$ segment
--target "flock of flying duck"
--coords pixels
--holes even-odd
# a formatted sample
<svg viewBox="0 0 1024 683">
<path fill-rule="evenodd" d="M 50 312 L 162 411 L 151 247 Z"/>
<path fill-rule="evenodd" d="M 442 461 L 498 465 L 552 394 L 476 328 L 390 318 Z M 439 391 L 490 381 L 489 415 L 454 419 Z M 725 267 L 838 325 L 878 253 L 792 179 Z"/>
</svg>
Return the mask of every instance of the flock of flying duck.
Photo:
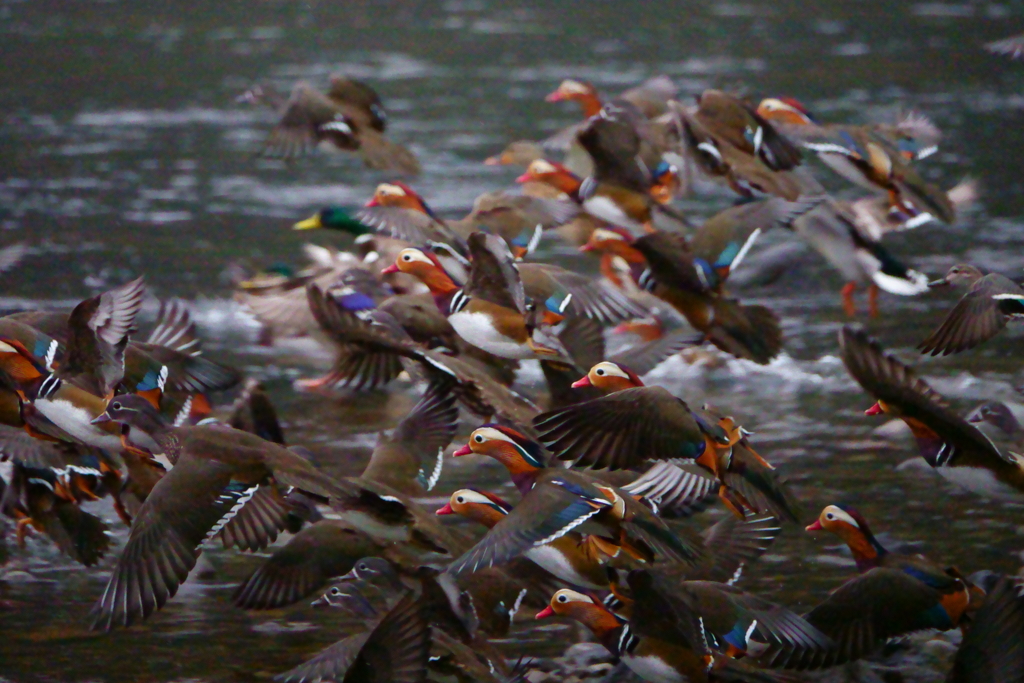
<svg viewBox="0 0 1024 683">
<path fill-rule="evenodd" d="M 1024 312 L 1024 289 L 1003 276 L 958 264 L 936 282 L 898 262 L 881 244 L 886 233 L 952 220 L 973 193 L 968 185 L 945 190 L 925 180 L 916 168 L 939 144 L 938 130 L 918 114 L 885 124 L 850 125 L 818 121 L 799 101 L 779 97 L 756 103 L 713 89 L 684 106 L 668 78 L 658 77 L 609 100 L 584 81 L 566 80 L 547 99 L 579 103 L 585 120 L 543 142 L 516 141 L 485 163 L 522 165 L 521 191 L 485 193 L 463 220 L 444 220 L 404 181 L 381 184 L 362 210 L 328 207 L 294 227 L 339 229 L 356 237 L 351 253 L 309 248 L 315 262 L 299 274 L 267 272 L 239 283 L 237 296 L 264 326 L 264 341 L 310 335 L 336 351 L 329 373 L 300 383 L 307 389 L 379 390 L 403 374 L 426 388 L 415 407 L 376 447 L 361 476 L 334 478 L 319 470 L 302 446 L 288 447 L 267 394 L 251 379 L 228 410 L 215 410 L 209 397 L 244 383 L 239 371 L 206 358 L 185 304 L 168 300 L 144 342 L 135 323 L 146 290 L 141 278 L 83 301 L 68 314 L 32 311 L 0 317 L 0 415 L 3 458 L 9 462 L 0 505 L 22 545 L 27 534 L 46 536 L 71 559 L 91 567 L 111 550 L 107 523 L 79 505 L 108 496 L 130 533 L 94 610 L 94 628 L 110 630 L 154 617 L 187 579 L 204 547 L 264 550 L 286 531 L 291 534 L 236 591 L 235 604 L 244 609 L 273 609 L 308 599 L 364 617 L 368 626 L 277 678 L 281 681 L 508 681 L 526 676 L 491 644 L 526 614 L 575 619 L 637 676 L 652 683 L 799 680 L 798 672 L 836 666 L 873 654 L 890 638 L 925 629 L 961 629 L 964 635 L 947 680 L 962 683 L 1024 681 L 1024 603 L 1017 579 L 988 572 L 971 573 L 883 548 L 857 510 L 839 503 L 825 507 L 806 530 L 831 532 L 847 543 L 857 572 L 803 615 L 735 587 L 744 567 L 765 552 L 784 525 L 804 519 L 797 498 L 755 445 L 741 418 L 709 404 L 694 406 L 641 378 L 666 358 L 703 344 L 754 363 L 771 363 L 785 343 L 775 312 L 730 297 L 726 284 L 760 235 L 773 228 L 795 232 L 844 276 L 843 305 L 854 316 L 854 291 L 864 287 L 872 314 L 880 291 L 908 297 L 939 285 L 965 286 L 966 292 L 920 349 L 927 354 L 959 353 L 980 345 Z M 1013 436 L 1020 427 L 1002 404 L 987 404 L 968 419 L 857 326 L 839 332 L 841 360 L 874 403 L 865 413 L 893 415 L 908 424 L 923 459 L 940 474 L 983 497 L 1024 501 L 1024 458 L 996 446 L 977 426 L 984 422 Z M 299 83 L 288 98 L 258 87 L 241 98 L 280 109 L 264 151 L 291 156 L 321 145 L 357 152 L 373 168 L 409 177 L 420 170 L 414 154 L 385 136 L 388 116 L 374 89 L 339 75 L 326 93 Z M 475 427 L 451 455 L 492 457 L 506 467 L 519 499 L 514 505 L 490 491 L 460 488 L 436 511 L 418 502 L 443 483 L 442 458 L 459 431 L 460 409 Z M 671 204 L 699 176 L 720 180 L 738 195 L 737 204 L 697 226 Z M 539 242 L 554 236 L 599 259 L 599 278 L 532 259 Z M 809 154 L 871 193 L 853 202 L 830 197 L 806 169 Z M 529 399 L 511 388 L 520 360 L 539 360 L 548 389 Z M 637 334 L 641 342 L 609 357 L 605 332 L 612 327 Z M 686 520 L 717 501 L 732 514 L 705 530 Z M 475 537 L 442 522 L 450 514 L 480 525 Z"/>
</svg>

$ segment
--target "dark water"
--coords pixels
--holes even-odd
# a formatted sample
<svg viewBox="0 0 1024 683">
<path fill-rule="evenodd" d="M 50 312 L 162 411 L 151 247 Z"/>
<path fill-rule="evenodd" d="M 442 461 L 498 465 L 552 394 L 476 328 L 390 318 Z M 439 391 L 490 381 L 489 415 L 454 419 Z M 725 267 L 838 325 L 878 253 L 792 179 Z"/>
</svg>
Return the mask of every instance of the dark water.
<svg viewBox="0 0 1024 683">
<path fill-rule="evenodd" d="M 1024 147 L 1024 66 L 982 52 L 981 43 L 1024 29 L 1023 3 L 835 2 L 501 2 L 473 0 L 442 2 L 73 2 L 0 0 L 0 246 L 25 241 L 32 253 L 19 267 L 0 276 L 7 304 L 67 302 L 145 272 L 155 295 L 192 298 L 212 354 L 265 379 L 276 394 L 291 442 L 309 444 L 334 471 L 358 471 L 379 430 L 394 425 L 415 398 L 406 390 L 357 398 L 296 395 L 290 382 L 324 364 L 322 357 L 268 354 L 253 345 L 253 328 L 231 303 L 225 270 L 229 263 L 301 262 L 301 238 L 287 227 L 325 203 L 360 204 L 386 176 L 367 171 L 353 158 L 318 156 L 287 164 L 251 158 L 272 116 L 234 103 L 234 96 L 260 79 L 288 88 L 297 78 L 323 82 L 334 70 L 367 79 L 379 89 L 392 115 L 392 136 L 412 146 L 425 165 L 414 185 L 441 213 L 460 216 L 480 192 L 509 186 L 516 172 L 479 163 L 514 138 L 538 138 L 576 119 L 576 109 L 542 102 L 564 76 L 582 77 L 611 93 L 660 72 L 675 78 L 687 96 L 712 86 L 759 95 L 794 94 L 826 120 L 883 120 L 902 108 L 920 109 L 946 131 L 941 152 L 921 167 L 930 179 L 949 187 L 967 175 L 980 181 L 982 199 L 956 226 L 930 225 L 888 240 L 893 253 L 933 276 L 960 259 L 1017 276 L 1024 268 L 1020 152 Z M 906 438 L 885 439 L 860 412 L 870 404 L 835 358 L 841 281 L 822 263 L 797 267 L 775 286 L 746 292 L 781 313 L 787 335 L 786 356 L 766 369 L 732 361 L 719 367 L 690 367 L 673 360 L 653 376 L 686 399 L 726 405 L 757 433 L 755 443 L 790 477 L 810 516 L 828 502 L 855 502 L 887 539 L 911 542 L 932 557 L 964 568 L 1017 571 L 1024 542 L 1024 508 L 987 501 L 952 489 L 927 470 L 895 467 L 915 454 Z M 0 576 L 0 677 L 20 681 L 252 680 L 283 671 L 345 632 L 339 617 L 300 606 L 264 614 L 246 614 L 230 606 L 231 588 L 257 565 L 258 558 L 213 551 L 211 578 L 189 582 L 167 608 L 139 628 L 104 636 L 88 633 L 86 612 L 101 591 L 110 557 L 97 572 L 70 565 L 43 542 L 30 541 L 28 553 L 13 550 L 6 580 Z M 807 608 L 852 572 L 831 538 L 813 537 L 790 528 L 741 585 L 799 608 Z M 919 362 L 936 387 L 966 409 L 985 398 L 1015 399 L 1012 382 L 1019 379 L 1020 332 L 1012 332 L 957 358 Z M 906 352 L 936 324 L 952 299 L 935 294 L 916 299 L 883 298 L 883 317 L 868 324 L 887 346 Z M 495 488 L 505 480 L 491 463 L 459 463 L 446 469 L 443 492 L 468 481 Z M 732 200 L 725 190 L 712 189 L 682 202 L 694 217 L 710 215 Z M 511 655 L 540 650 L 526 629 L 502 647 Z M 569 265 L 593 268 L 585 259 L 557 256 Z M 529 393 L 540 375 L 526 372 L 523 389 Z M 822 180 L 849 193 L 823 171 Z"/>
</svg>

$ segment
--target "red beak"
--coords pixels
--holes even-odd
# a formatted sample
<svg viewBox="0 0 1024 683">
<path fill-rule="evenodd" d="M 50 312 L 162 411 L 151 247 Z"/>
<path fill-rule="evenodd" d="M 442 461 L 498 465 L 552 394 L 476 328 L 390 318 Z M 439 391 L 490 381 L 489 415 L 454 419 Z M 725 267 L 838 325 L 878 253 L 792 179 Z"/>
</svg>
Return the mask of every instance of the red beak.
<svg viewBox="0 0 1024 683">
<path fill-rule="evenodd" d="M 364 207 L 368 208 L 373 207 L 379 206 L 380 205 L 376 197 L 373 197 L 364 204 Z"/>
<path fill-rule="evenodd" d="M 876 402 L 876 403 L 866 410 L 864 412 L 865 415 L 872 416 L 881 414 L 884 412 L 880 404 Z"/>
<path fill-rule="evenodd" d="M 446 515 L 455 514 L 449 502 L 444 505 L 443 507 L 438 509 L 435 513 L 437 515 Z"/>
<path fill-rule="evenodd" d="M 585 376 L 570 385 L 573 388 L 579 388 L 593 386 L 588 376 Z"/>
<path fill-rule="evenodd" d="M 595 251 L 596 247 L 590 243 L 586 243 L 578 248 L 578 251 L 583 252 L 588 252 Z"/>
<path fill-rule="evenodd" d="M 545 96 L 545 102 L 559 102 L 566 98 L 564 98 L 560 91 L 557 90 L 552 92 Z"/>
<path fill-rule="evenodd" d="M 534 180 L 533 176 L 528 172 L 526 172 L 517 177 L 515 180 L 516 183 L 525 183 Z"/>
<path fill-rule="evenodd" d="M 458 457 L 468 455 L 473 452 L 470 446 L 468 444 L 453 452 L 453 457 Z"/>
<path fill-rule="evenodd" d="M 383 269 L 381 272 L 382 275 L 396 273 L 400 272 L 399 266 L 395 263 Z"/>
<path fill-rule="evenodd" d="M 541 619 L 549 617 L 556 615 L 555 614 L 554 610 L 549 606 L 536 614 L 535 619 Z"/>
<path fill-rule="evenodd" d="M 823 527 L 818 519 L 816 521 L 809 525 L 805 527 L 805 530 L 809 532 L 822 530 Z"/>
</svg>

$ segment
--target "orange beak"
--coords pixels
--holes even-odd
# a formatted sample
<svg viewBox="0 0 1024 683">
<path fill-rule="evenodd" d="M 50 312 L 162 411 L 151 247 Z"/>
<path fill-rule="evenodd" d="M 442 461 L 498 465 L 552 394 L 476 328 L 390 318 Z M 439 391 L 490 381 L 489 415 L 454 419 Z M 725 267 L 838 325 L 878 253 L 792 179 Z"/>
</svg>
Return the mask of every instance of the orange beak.
<svg viewBox="0 0 1024 683">
<path fill-rule="evenodd" d="M 823 528 L 819 520 L 816 521 L 809 525 L 805 527 L 805 530 L 809 532 L 822 530 Z"/>
<path fill-rule="evenodd" d="M 395 263 L 388 266 L 381 271 L 381 275 L 396 273 L 400 272 L 399 266 Z"/>
<path fill-rule="evenodd" d="M 440 516 L 441 515 L 448 515 L 455 514 L 450 504 L 451 503 L 446 503 L 443 507 L 436 510 L 435 514 Z"/>
<path fill-rule="evenodd" d="M 588 376 L 585 376 L 580 379 L 572 383 L 571 386 L 573 388 L 577 388 L 588 387 L 593 386 Z"/>
<path fill-rule="evenodd" d="M 883 414 L 885 412 L 877 401 L 876 403 L 866 410 L 864 412 L 865 415 L 871 416 Z"/>
<path fill-rule="evenodd" d="M 468 444 L 453 452 L 453 457 L 458 457 L 468 455 L 473 453 L 472 449 Z"/>
<path fill-rule="evenodd" d="M 549 605 L 540 612 L 536 614 L 535 618 L 540 619 L 547 618 L 555 615 L 554 611 Z"/>
</svg>

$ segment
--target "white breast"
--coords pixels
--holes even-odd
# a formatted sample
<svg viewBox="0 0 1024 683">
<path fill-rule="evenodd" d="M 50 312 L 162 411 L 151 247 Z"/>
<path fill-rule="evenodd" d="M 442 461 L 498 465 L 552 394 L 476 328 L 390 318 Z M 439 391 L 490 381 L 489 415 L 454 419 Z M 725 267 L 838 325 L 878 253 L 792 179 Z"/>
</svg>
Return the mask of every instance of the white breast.
<svg viewBox="0 0 1024 683">
<path fill-rule="evenodd" d="M 654 656 L 636 656 L 625 654 L 620 658 L 632 671 L 645 680 L 654 683 L 688 683 L 688 679 L 662 660 Z"/>
<path fill-rule="evenodd" d="M 594 216 L 610 223 L 621 227 L 637 229 L 641 226 L 637 221 L 626 215 L 616 203 L 610 199 L 601 195 L 597 195 L 587 199 L 583 203 L 583 208 L 589 213 Z"/>
<path fill-rule="evenodd" d="M 1024 502 L 1024 493 L 998 480 L 992 472 L 984 468 L 972 467 L 937 467 L 936 470 L 946 479 L 966 490 L 988 497 L 1019 502 Z"/>
<path fill-rule="evenodd" d="M 448 319 L 457 334 L 471 344 L 500 357 L 514 359 L 524 359 L 533 358 L 534 354 L 527 344 L 519 344 L 500 334 L 491 324 L 492 319 L 484 313 L 463 311 L 452 315 Z"/>
<path fill-rule="evenodd" d="M 579 574 L 563 555 L 550 546 L 540 546 L 532 548 L 524 553 L 525 557 L 563 581 L 579 586 L 594 589 L 608 588 L 594 584 Z"/>
<path fill-rule="evenodd" d="M 34 406 L 38 411 L 56 425 L 75 438 L 88 445 L 109 450 L 120 451 L 121 447 L 120 438 L 104 431 L 90 422 L 95 416 L 69 402 L 61 400 L 36 400 Z"/>
</svg>

